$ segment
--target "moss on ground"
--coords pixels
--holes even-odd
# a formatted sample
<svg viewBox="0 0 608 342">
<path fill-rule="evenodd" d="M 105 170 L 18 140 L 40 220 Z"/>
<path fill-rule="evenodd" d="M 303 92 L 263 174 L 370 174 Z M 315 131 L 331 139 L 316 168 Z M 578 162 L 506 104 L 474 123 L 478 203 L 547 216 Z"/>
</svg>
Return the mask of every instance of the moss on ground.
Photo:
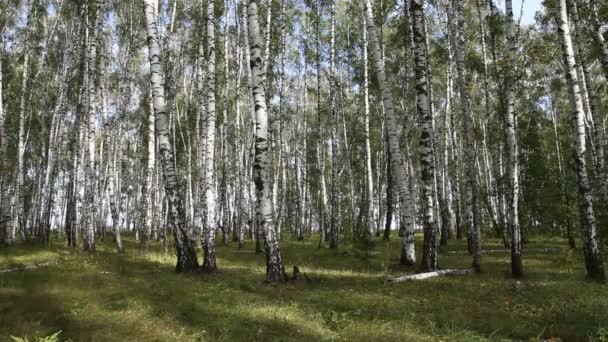
<svg viewBox="0 0 608 342">
<path fill-rule="evenodd" d="M 61 241 L 54 241 L 49 245 L 24 244 L 0 250 L 0 269 L 36 263 L 56 258 L 62 260 L 57 264 L 26 271 L 0 274 L 0 341 L 10 340 L 10 336 L 30 337 L 45 336 L 61 330 L 60 340 L 87 341 L 231 341 L 248 340 L 271 341 L 477 341 L 538 340 L 542 338 L 558 337 L 565 341 L 579 340 L 608 341 L 608 286 L 586 281 L 581 252 L 569 253 L 564 242 L 557 239 L 535 238 L 526 248 L 559 247 L 562 252 L 549 254 L 524 252 L 525 279 L 509 279 L 509 254 L 484 255 L 482 263 L 483 274 L 438 278 L 406 283 L 383 283 L 387 277 L 411 273 L 415 269 L 398 266 L 400 243 L 395 237 L 389 244 L 378 240 L 370 251 L 347 244 L 338 250 L 318 249 L 315 237 L 302 241 L 282 240 L 287 270 L 296 264 L 309 280 L 279 284 L 264 284 L 264 256 L 247 252 L 254 250 L 250 243 L 242 253 L 233 245 L 217 247 L 219 273 L 182 275 L 174 273 L 174 256 L 162 253 L 155 245 L 146 257 L 140 254 L 134 241 L 126 237 L 127 254 L 117 255 L 109 238 L 98 243 L 98 252 L 92 255 L 67 249 Z M 441 254 L 440 263 L 443 268 L 467 268 L 471 262 L 470 257 L 460 253 L 444 253 L 450 250 L 465 250 L 465 241 L 451 241 Z M 498 240 L 489 240 L 483 246 L 487 249 L 501 248 Z"/>
</svg>

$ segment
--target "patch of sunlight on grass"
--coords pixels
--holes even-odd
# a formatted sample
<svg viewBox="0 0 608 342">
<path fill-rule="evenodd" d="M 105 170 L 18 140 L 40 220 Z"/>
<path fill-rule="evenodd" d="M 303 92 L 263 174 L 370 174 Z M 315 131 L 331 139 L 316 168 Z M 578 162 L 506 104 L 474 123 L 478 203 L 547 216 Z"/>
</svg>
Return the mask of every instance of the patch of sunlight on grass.
<svg viewBox="0 0 608 342">
<path fill-rule="evenodd" d="M 349 321 L 348 318 L 344 318 L 343 328 L 341 335 L 342 340 L 351 341 L 410 341 L 414 342 L 421 341 L 436 341 L 436 338 L 427 335 L 419 329 L 411 325 L 407 320 L 399 321 L 384 321 L 380 320 L 364 321 Z"/>
<path fill-rule="evenodd" d="M 21 243 L 16 246 L 9 248 L 0 248 L 0 270 L 26 266 L 56 259 L 66 254 L 66 252 L 60 249 L 56 249 L 55 246 L 48 247 L 48 246 L 40 244 L 29 244 Z"/>
<path fill-rule="evenodd" d="M 272 322 L 283 322 L 294 327 L 295 331 L 293 333 L 296 335 L 314 335 L 327 338 L 338 337 L 333 331 L 325 327 L 325 320 L 318 314 L 313 316 L 309 315 L 295 303 L 280 305 L 259 305 L 255 306 L 247 305 L 239 305 L 234 309 L 252 319 L 260 319 Z M 257 335 L 263 335 L 263 331 L 257 331 Z"/>
<path fill-rule="evenodd" d="M 0 265 L 11 259 L 27 264 L 42 262 L 53 256 L 61 257 L 61 262 L 49 267 L 0 275 L 0 341 L 9 336 L 44 336 L 62 329 L 61 338 L 77 341 L 241 341 L 245 340 L 312 341 L 322 340 L 363 341 L 491 341 L 525 340 L 560 337 L 564 340 L 587 340 L 604 335 L 602 328 L 608 326 L 608 288 L 585 280 L 582 253 L 580 249 L 568 256 L 566 243 L 558 239 L 532 239 L 526 248 L 560 247 L 562 252 L 552 254 L 524 253 L 525 278 L 517 280 L 510 279 L 509 253 L 482 256 L 482 274 L 453 277 L 439 277 L 417 282 L 384 284 L 385 277 L 413 273 L 416 268 L 399 266 L 400 241 L 394 237 L 389 243 L 378 241 L 363 258 L 348 240 L 337 250 L 317 249 L 316 236 L 300 242 L 284 237 L 283 247 L 286 270 L 290 273 L 294 264 L 310 279 L 282 284 L 264 284 L 265 256 L 249 252 L 253 250 L 250 240 L 245 247 L 247 252 L 238 251 L 235 245 L 217 245 L 218 273 L 210 275 L 200 273 L 183 275 L 175 273 L 175 257 L 171 249 L 166 253 L 153 243 L 147 255 L 142 255 L 133 237 L 125 236 L 126 254 L 117 255 L 112 240 L 98 241 L 97 252 L 89 255 L 78 249 L 67 249 L 63 241 L 56 240 L 49 246 L 23 244 L 0 250 Z M 443 268 L 469 268 L 472 258 L 465 254 L 466 241 L 453 240 L 445 250 L 464 251 L 456 254 L 441 253 L 439 261 Z M 486 238 L 485 248 L 501 248 L 501 241 Z M 417 235 L 417 246 L 420 254 L 421 240 Z"/>
</svg>

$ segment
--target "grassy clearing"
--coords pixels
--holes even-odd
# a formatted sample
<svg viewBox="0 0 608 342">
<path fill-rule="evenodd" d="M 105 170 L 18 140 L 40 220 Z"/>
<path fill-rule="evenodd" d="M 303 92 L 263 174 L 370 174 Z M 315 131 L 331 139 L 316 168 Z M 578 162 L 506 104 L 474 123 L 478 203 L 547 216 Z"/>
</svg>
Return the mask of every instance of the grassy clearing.
<svg viewBox="0 0 608 342">
<path fill-rule="evenodd" d="M 398 265 L 399 241 L 395 238 L 388 244 L 379 240 L 371 252 L 365 253 L 348 244 L 338 250 L 316 249 L 316 239 L 301 242 L 284 239 L 283 248 L 288 269 L 296 264 L 311 280 L 275 285 L 264 284 L 264 255 L 238 252 L 234 245 L 218 247 L 218 273 L 213 275 L 179 275 L 175 273 L 173 255 L 160 253 L 156 245 L 148 256 L 140 255 L 134 242 L 126 238 L 126 255 L 116 255 L 111 241 L 100 242 L 95 256 L 67 250 L 59 240 L 49 246 L 23 245 L 0 251 L 0 269 L 57 258 L 63 260 L 59 264 L 28 271 L 0 274 L 0 341 L 10 340 L 10 336 L 46 336 L 61 329 L 60 338 L 76 341 L 203 341 L 270 340 L 291 341 L 331 340 L 340 341 L 434 341 L 537 340 L 542 337 L 559 337 L 566 341 L 608 341 L 608 286 L 585 281 L 581 253 L 568 253 L 563 241 L 539 238 L 526 245 L 531 248 L 560 247 L 563 252 L 551 254 L 525 254 L 526 278 L 519 281 L 509 279 L 509 255 L 495 254 L 483 256 L 483 274 L 457 277 L 444 277 L 409 283 L 384 284 L 385 278 L 415 271 Z M 444 268 L 467 268 L 472 260 L 467 255 L 443 253 L 440 262 Z M 453 241 L 447 250 L 464 250 L 464 241 Z M 486 241 L 484 248 L 500 248 L 498 241 Z"/>
</svg>

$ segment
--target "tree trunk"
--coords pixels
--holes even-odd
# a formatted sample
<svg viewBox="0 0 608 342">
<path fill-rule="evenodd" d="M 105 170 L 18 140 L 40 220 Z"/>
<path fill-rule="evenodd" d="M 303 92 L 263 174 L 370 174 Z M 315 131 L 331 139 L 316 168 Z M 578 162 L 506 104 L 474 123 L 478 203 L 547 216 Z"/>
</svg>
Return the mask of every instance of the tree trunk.
<svg viewBox="0 0 608 342">
<path fill-rule="evenodd" d="M 330 77 L 329 81 L 330 93 L 330 102 L 332 119 L 331 128 L 331 143 L 332 165 L 331 203 L 331 211 L 329 235 L 330 248 L 338 248 L 339 242 L 339 226 L 341 213 L 339 172 L 339 136 L 338 129 L 339 125 L 337 104 L 336 87 L 335 62 L 335 13 L 336 9 L 335 0 L 331 0 L 331 6 L 330 19 L 331 23 L 330 34 Z"/>
<path fill-rule="evenodd" d="M 149 107 L 147 118 L 147 126 L 145 130 L 147 134 L 146 155 L 146 163 L 143 169 L 144 179 L 142 192 L 143 200 L 142 202 L 144 207 L 143 210 L 142 227 L 140 237 L 140 247 L 142 252 L 146 253 L 148 250 L 148 242 L 151 237 L 153 220 L 153 201 L 152 190 L 154 174 L 156 150 L 155 129 L 155 118 L 153 96 L 150 91 L 149 98 Z"/>
<path fill-rule="evenodd" d="M 437 223 L 434 214 L 434 206 L 433 193 L 435 174 L 433 146 L 432 110 L 429 105 L 428 73 L 428 61 L 424 20 L 423 0 L 411 0 L 412 26 L 414 36 L 414 54 L 416 81 L 416 91 L 417 111 L 421 121 L 420 150 L 422 181 L 421 187 L 423 218 L 424 241 L 422 259 L 421 270 L 429 272 L 437 270 Z"/>
<path fill-rule="evenodd" d="M 603 260 L 598 241 L 590 186 L 587 171 L 584 119 L 584 110 L 580 91 L 572 41 L 568 19 L 566 0 L 556 0 L 558 7 L 558 31 L 561 38 L 566 77 L 569 88 L 569 98 L 572 109 L 573 139 L 575 164 L 577 172 L 580 218 L 581 222 L 585 263 L 588 276 L 597 281 L 605 281 Z"/>
<path fill-rule="evenodd" d="M 168 119 L 166 109 L 164 83 L 162 75 L 161 54 L 155 17 L 153 0 L 143 0 L 148 40 L 150 68 L 151 72 L 150 79 L 154 102 L 156 137 L 158 141 L 160 154 L 162 158 L 162 163 L 166 196 L 169 207 L 169 224 L 173 232 L 177 254 L 177 263 L 176 268 L 178 272 L 194 271 L 199 267 L 194 247 L 186 229 L 184 207 L 179 192 L 176 171 L 174 162 L 175 158 L 173 146 L 170 141 Z"/>
<path fill-rule="evenodd" d="M 363 19 L 363 52 L 364 74 L 364 128 L 365 150 L 365 164 L 367 199 L 367 215 L 366 236 L 373 236 L 373 232 L 375 224 L 374 191 L 373 173 L 371 153 L 370 134 L 370 114 L 369 91 L 369 66 L 368 53 L 367 22 L 367 17 L 364 12 Z"/>
<path fill-rule="evenodd" d="M 393 213 L 393 186 L 391 168 L 391 157 L 390 148 L 387 148 L 387 152 L 386 156 L 387 162 L 386 172 L 387 176 L 386 187 L 386 214 L 384 231 L 383 236 L 384 241 L 390 241 L 390 232 L 392 223 Z"/>
<path fill-rule="evenodd" d="M 590 68 L 584 47 L 584 43 L 582 23 L 579 20 L 577 0 L 571 0 L 571 18 L 574 29 L 574 39 L 578 52 L 578 56 L 582 71 L 583 81 L 585 87 L 581 90 L 586 95 L 589 105 L 589 109 L 592 119 L 591 125 L 593 132 L 593 139 L 595 151 L 595 161 L 596 175 L 599 184 L 600 206 L 604 215 L 608 214 L 608 179 L 606 175 L 605 164 L 605 156 L 604 152 L 605 140 L 604 133 L 602 127 L 603 118 L 599 104 Z"/>
<path fill-rule="evenodd" d="M 281 250 L 278 237 L 273 226 L 273 217 L 271 197 L 271 185 L 269 181 L 269 168 L 270 170 L 268 151 L 268 118 L 266 104 L 266 93 L 264 81 L 264 68 L 261 51 L 262 42 L 259 31 L 258 12 L 258 5 L 256 0 L 248 0 L 248 17 L 249 39 L 251 54 L 250 68 L 252 73 L 252 94 L 255 104 L 256 121 L 255 140 L 255 150 L 254 181 L 259 197 L 260 216 L 259 223 L 264 235 L 266 256 L 266 282 L 279 282 L 287 279 L 283 263 Z"/>
<path fill-rule="evenodd" d="M 26 214 L 25 211 L 25 191 L 24 187 L 25 167 L 25 152 L 26 134 L 25 125 L 27 105 L 28 85 L 30 62 L 30 42 L 32 22 L 37 2 L 32 0 L 29 5 L 26 27 L 26 41 L 24 53 L 24 60 L 22 70 L 22 78 L 19 109 L 18 134 L 17 157 L 17 161 L 15 182 L 13 204 L 13 215 L 11 224 L 6 239 L 7 245 L 14 245 L 17 231 L 25 227 Z"/>
<path fill-rule="evenodd" d="M 456 0 L 454 5 L 457 19 L 456 42 L 456 60 L 458 75 L 458 84 L 462 114 L 464 155 L 465 159 L 464 164 L 464 170 L 466 181 L 466 214 L 470 252 L 474 254 L 472 267 L 479 273 L 481 265 L 480 214 L 479 209 L 477 176 L 475 172 L 475 163 L 477 159 L 477 151 L 475 139 L 475 132 L 469 100 L 469 90 L 467 84 L 465 72 L 465 24 L 463 2 Z"/>
<path fill-rule="evenodd" d="M 2 53 L 4 50 L 4 41 L 1 34 L 0 37 L 0 204 L 0 245 L 3 245 L 7 241 L 9 229 L 10 213 L 9 205 L 6 204 L 10 202 L 8 180 L 10 177 L 8 174 L 8 167 L 9 161 L 7 151 L 7 138 L 5 126 L 5 117 L 3 97 L 3 84 L 2 61 Z"/>
<path fill-rule="evenodd" d="M 88 38 L 88 54 L 87 58 L 88 66 L 87 70 L 88 74 L 88 107 L 86 133 L 86 142 L 87 150 L 85 172 L 86 177 L 84 197 L 85 201 L 83 213 L 83 220 L 82 224 L 84 233 L 83 248 L 86 252 L 95 252 L 95 214 L 97 211 L 95 200 L 96 186 L 95 162 L 96 158 L 96 124 L 97 102 L 96 84 L 97 74 L 96 68 L 97 62 L 97 47 L 98 43 L 97 39 L 102 27 L 104 14 L 104 1 L 96 0 L 96 5 L 93 28 Z"/>
<path fill-rule="evenodd" d="M 321 34 L 320 23 L 322 19 L 321 2 L 320 0 L 316 0 L 316 9 L 317 13 L 316 18 L 316 73 L 317 109 L 317 163 L 319 182 L 319 186 L 321 201 L 318 214 L 319 218 L 319 231 L 320 235 L 319 244 L 319 249 L 325 245 L 327 228 L 326 224 L 328 213 L 328 207 L 327 190 L 325 178 L 325 151 L 323 139 L 323 133 L 321 117 L 321 45 L 320 38 Z"/>
<path fill-rule="evenodd" d="M 370 0 L 365 0 L 365 10 L 367 21 L 367 31 L 371 50 L 374 61 L 376 77 L 382 93 L 381 95 L 383 100 L 387 134 L 391 156 L 391 165 L 394 182 L 398 188 L 399 194 L 401 222 L 405 223 L 405 235 L 403 239 L 401 258 L 400 260 L 402 265 L 415 265 L 414 229 L 414 223 L 413 202 L 408 183 L 404 160 L 399 145 L 392 95 L 388 83 L 381 55 L 380 46 L 376 29 Z"/>
<path fill-rule="evenodd" d="M 515 68 L 515 56 L 517 48 L 514 34 L 514 30 L 512 0 L 506 0 L 505 5 L 507 18 L 506 41 L 508 50 L 507 57 L 509 65 L 505 78 L 506 116 L 506 128 L 508 159 L 507 165 L 510 187 L 510 193 L 511 197 L 508 210 L 509 229 L 511 233 L 511 266 L 512 276 L 516 278 L 523 276 L 522 251 L 522 245 L 518 211 L 519 201 L 519 156 L 516 129 L 517 131 L 517 118 L 515 110 L 515 73 L 513 69 Z"/>
<path fill-rule="evenodd" d="M 204 199 L 205 207 L 200 209 L 204 210 L 203 225 L 203 231 L 204 239 L 203 243 L 204 257 L 202 268 L 203 272 L 213 272 L 217 271 L 216 260 L 215 245 L 216 209 L 215 186 L 215 137 L 216 115 L 216 62 L 215 39 L 215 32 L 214 1 L 208 1 L 207 6 L 207 102 L 206 145 L 204 193 Z"/>
</svg>

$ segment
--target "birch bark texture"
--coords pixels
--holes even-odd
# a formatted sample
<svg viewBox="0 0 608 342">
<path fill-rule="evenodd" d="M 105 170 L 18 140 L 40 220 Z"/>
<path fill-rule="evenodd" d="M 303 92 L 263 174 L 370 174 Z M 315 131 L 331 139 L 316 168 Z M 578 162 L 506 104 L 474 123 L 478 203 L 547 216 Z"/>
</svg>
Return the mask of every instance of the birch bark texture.
<svg viewBox="0 0 608 342">
<path fill-rule="evenodd" d="M 508 223 L 511 234 L 511 271 L 514 278 L 523 276 L 522 249 L 521 233 L 520 229 L 518 208 L 519 204 L 519 150 L 516 131 L 517 129 L 517 116 L 515 110 L 515 58 L 517 50 L 516 39 L 514 33 L 514 26 L 512 0 L 505 0 L 505 7 L 507 19 L 506 26 L 506 42 L 508 50 L 507 55 L 508 66 L 505 78 L 506 114 L 505 119 L 506 129 L 507 151 L 508 158 L 507 165 L 510 188 L 510 201 L 508 211 Z"/>
<path fill-rule="evenodd" d="M 372 162 L 372 157 L 370 138 L 370 114 L 369 91 L 369 58 L 368 54 L 369 46 L 367 35 L 367 18 L 364 12 L 363 19 L 364 26 L 362 35 L 363 39 L 363 53 L 364 75 L 364 127 L 365 149 L 366 190 L 367 202 L 367 221 L 365 234 L 369 236 L 373 236 L 374 226 L 375 225 L 374 190 Z"/>
<path fill-rule="evenodd" d="M 401 220 L 405 225 L 405 234 L 403 238 L 400 262 L 404 265 L 414 265 L 416 261 L 414 242 L 414 224 L 413 201 L 408 182 L 406 168 L 399 144 L 399 140 L 397 132 L 397 125 L 394 110 L 394 101 L 388 84 L 376 28 L 374 22 L 371 0 L 365 0 L 365 7 L 367 30 L 367 34 L 374 63 L 374 67 L 377 80 L 381 90 L 381 94 L 384 108 L 386 127 L 391 158 L 392 175 L 397 186 L 399 195 Z"/>
<path fill-rule="evenodd" d="M 562 45 L 565 74 L 569 89 L 569 98 L 572 114 L 574 156 L 577 174 L 578 196 L 578 204 L 581 223 L 585 264 L 588 277 L 602 283 L 606 280 L 602 255 L 597 235 L 596 223 L 592 199 L 592 193 L 588 176 L 586 156 L 585 115 L 578 77 L 576 70 L 577 66 L 575 58 L 569 22 L 566 0 L 557 0 L 557 15 L 558 31 Z"/>
<path fill-rule="evenodd" d="M 466 186 L 465 190 L 466 198 L 466 214 L 468 233 L 467 237 L 473 253 L 473 267 L 476 271 L 480 271 L 481 267 L 480 213 L 479 210 L 477 176 L 475 172 L 475 165 L 477 158 L 477 151 L 475 139 L 475 130 L 470 106 L 469 91 L 466 78 L 465 50 L 466 46 L 465 39 L 465 23 L 463 1 L 456 0 L 453 6 L 454 7 L 457 20 L 456 31 L 456 60 L 458 84 L 460 96 L 460 102 L 462 117 L 463 133 L 464 155 L 464 170 L 466 181 Z"/>
<path fill-rule="evenodd" d="M 330 93 L 331 119 L 332 117 L 331 130 L 332 178 L 331 191 L 331 207 L 332 213 L 330 219 L 330 233 L 329 231 L 330 248 L 338 248 L 339 242 L 340 206 L 339 158 L 339 137 L 338 128 L 339 124 L 338 120 L 337 97 L 336 93 L 335 44 L 336 0 L 331 1 L 330 19 L 331 23 L 330 28 Z"/>
<path fill-rule="evenodd" d="M 433 148 L 433 115 L 429 100 L 428 61 L 423 0 L 411 0 L 412 26 L 414 45 L 414 59 L 416 99 L 416 106 L 418 115 L 421 121 L 420 138 L 420 148 L 421 178 L 422 182 L 421 187 L 424 239 L 421 267 L 421 270 L 429 272 L 437 270 L 437 233 L 438 229 L 434 206 L 435 166 Z"/>
<path fill-rule="evenodd" d="M 259 224 L 264 236 L 266 257 L 266 282 L 281 282 L 287 280 L 278 236 L 273 224 L 273 207 L 271 199 L 271 192 L 272 186 L 269 175 L 270 170 L 269 157 L 268 122 L 268 116 L 266 104 L 266 93 L 264 81 L 264 62 L 262 56 L 262 41 L 260 34 L 258 15 L 258 4 L 256 0 L 248 0 L 248 31 L 251 55 L 250 66 L 252 77 L 252 95 L 254 100 L 255 116 L 255 153 L 253 177 L 257 192 L 259 205 Z"/>
<path fill-rule="evenodd" d="M 206 126 L 202 129 L 206 131 L 206 143 L 204 182 L 204 200 L 205 206 L 203 209 L 203 244 L 204 256 L 202 268 L 203 272 L 214 272 L 218 269 L 216 265 L 215 244 L 216 210 L 215 185 L 215 155 L 216 109 L 216 64 L 215 29 L 215 1 L 211 0 L 207 2 L 207 66 L 207 115 Z"/>
<path fill-rule="evenodd" d="M 150 70 L 150 84 L 152 89 L 155 118 L 155 126 L 164 178 L 165 189 L 168 208 L 168 224 L 173 232 L 177 256 L 176 271 L 181 272 L 190 272 L 198 269 L 198 263 L 195 249 L 186 229 L 184 206 L 180 196 L 174 160 L 175 156 L 173 146 L 171 142 L 166 105 L 161 56 L 156 20 L 154 0 L 143 0 L 149 54 Z"/>
</svg>

